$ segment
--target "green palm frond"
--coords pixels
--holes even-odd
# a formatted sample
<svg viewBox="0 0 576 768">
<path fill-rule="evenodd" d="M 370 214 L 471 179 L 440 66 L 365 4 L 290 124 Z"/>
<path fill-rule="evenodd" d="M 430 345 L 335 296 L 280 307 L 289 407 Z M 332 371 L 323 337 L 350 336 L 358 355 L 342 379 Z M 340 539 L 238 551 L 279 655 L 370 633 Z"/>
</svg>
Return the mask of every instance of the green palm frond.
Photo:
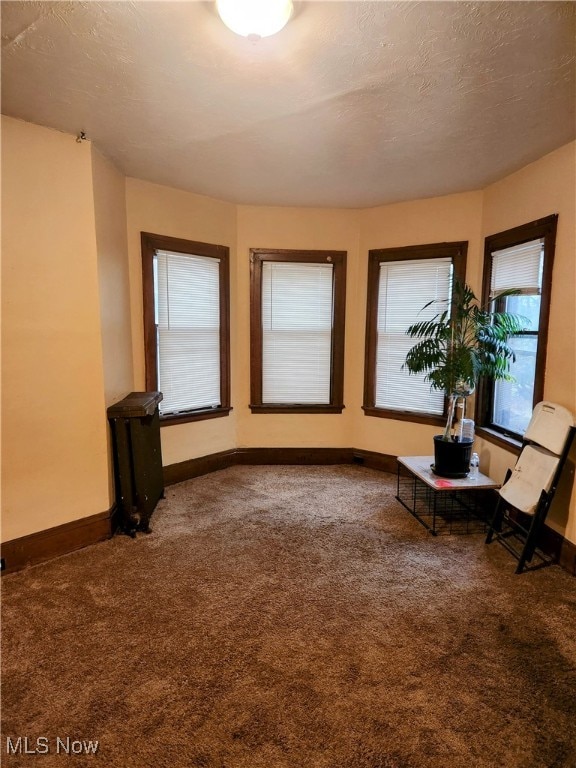
<svg viewBox="0 0 576 768">
<path fill-rule="evenodd" d="M 490 300 L 489 306 L 481 306 L 472 289 L 464 283 L 456 282 L 453 291 L 452 310 L 442 310 L 430 319 L 419 321 L 411 325 L 406 332 L 409 337 L 420 340 L 407 352 L 404 367 L 412 374 L 424 374 L 433 389 L 444 390 L 450 397 L 459 382 L 465 382 L 470 388 L 474 388 L 479 378 L 485 376 L 497 380 L 514 380 L 509 371 L 515 355 L 509 344 L 510 337 L 525 330 L 528 324 L 527 319 L 517 315 L 490 310 L 500 297 L 516 295 L 519 291 L 507 290 Z M 430 307 L 435 302 L 428 302 L 423 309 Z"/>
</svg>

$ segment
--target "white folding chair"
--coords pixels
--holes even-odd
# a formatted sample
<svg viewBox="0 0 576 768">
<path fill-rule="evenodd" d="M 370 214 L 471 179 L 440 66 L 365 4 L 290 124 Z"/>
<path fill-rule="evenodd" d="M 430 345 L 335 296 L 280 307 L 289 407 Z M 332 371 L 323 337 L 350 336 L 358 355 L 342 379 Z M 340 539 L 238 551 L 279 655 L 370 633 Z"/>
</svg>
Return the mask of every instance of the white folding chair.
<svg viewBox="0 0 576 768">
<path fill-rule="evenodd" d="M 564 407 L 548 402 L 541 402 L 536 405 L 524 437 L 522 450 L 513 470 L 509 470 L 500 491 L 494 515 L 487 534 L 486 544 L 496 539 L 518 559 L 516 574 L 521 573 L 536 553 L 538 538 L 555 493 L 562 470 L 567 458 L 575 432 L 573 415 Z M 524 515 L 517 515 L 518 511 Z"/>
</svg>

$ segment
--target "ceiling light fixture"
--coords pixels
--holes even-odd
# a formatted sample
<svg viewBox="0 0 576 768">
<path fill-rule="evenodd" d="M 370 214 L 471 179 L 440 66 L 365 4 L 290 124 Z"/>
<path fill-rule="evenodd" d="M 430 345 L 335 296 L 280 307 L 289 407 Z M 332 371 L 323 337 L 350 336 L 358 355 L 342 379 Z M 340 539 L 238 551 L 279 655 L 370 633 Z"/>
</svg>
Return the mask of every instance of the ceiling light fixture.
<svg viewBox="0 0 576 768">
<path fill-rule="evenodd" d="M 222 20 L 233 32 L 244 37 L 255 38 L 266 37 L 277 33 L 288 23 L 293 11 L 293 0 L 217 0 L 216 5 L 219 14 Z"/>
</svg>

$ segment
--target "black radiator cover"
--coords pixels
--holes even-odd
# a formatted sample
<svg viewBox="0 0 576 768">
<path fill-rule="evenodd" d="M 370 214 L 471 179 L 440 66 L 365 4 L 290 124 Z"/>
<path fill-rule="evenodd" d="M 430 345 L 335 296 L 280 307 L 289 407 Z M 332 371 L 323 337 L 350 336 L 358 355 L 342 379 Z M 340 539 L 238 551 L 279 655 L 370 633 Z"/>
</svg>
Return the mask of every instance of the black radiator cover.
<svg viewBox="0 0 576 768">
<path fill-rule="evenodd" d="M 132 392 L 122 400 L 107 409 L 112 435 L 116 497 L 116 503 L 120 516 L 120 523 L 122 530 L 132 536 L 138 531 L 150 532 L 150 519 L 159 499 L 164 496 L 164 488 L 160 436 L 160 427 L 158 405 L 162 398 L 161 392 Z"/>
</svg>

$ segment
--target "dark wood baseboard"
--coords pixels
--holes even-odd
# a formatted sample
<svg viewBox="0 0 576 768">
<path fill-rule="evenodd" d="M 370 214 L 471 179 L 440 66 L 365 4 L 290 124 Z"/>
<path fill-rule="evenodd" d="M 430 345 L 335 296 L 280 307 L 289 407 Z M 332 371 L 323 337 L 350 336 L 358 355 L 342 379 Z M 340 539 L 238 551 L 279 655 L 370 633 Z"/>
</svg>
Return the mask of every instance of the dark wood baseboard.
<svg viewBox="0 0 576 768">
<path fill-rule="evenodd" d="M 110 538 L 118 527 L 118 516 L 116 504 L 110 510 L 8 541 L 1 544 L 1 556 L 4 562 L 4 574 L 20 570 L 28 566 L 40 563 Z"/>
<path fill-rule="evenodd" d="M 239 448 L 236 452 L 236 463 L 247 465 L 323 465 L 346 464 L 352 463 L 352 449 L 346 448 Z"/>
<path fill-rule="evenodd" d="M 199 476 L 230 467 L 238 463 L 236 460 L 236 450 L 232 449 L 165 466 L 163 467 L 164 485 L 167 486 L 182 482 Z"/>
<path fill-rule="evenodd" d="M 563 537 L 562 535 L 548 526 L 544 524 L 540 546 L 543 551 L 565 570 L 573 576 L 576 576 L 576 545 Z"/>
<path fill-rule="evenodd" d="M 368 468 L 374 469 L 391 473 L 397 473 L 397 457 L 391 455 L 359 449 L 352 449 L 353 459 L 353 463 L 364 466 Z"/>
<path fill-rule="evenodd" d="M 560 550 L 560 554 L 558 562 L 561 567 L 573 576 L 576 576 L 576 544 L 562 537 L 559 533 L 554 532 L 556 536 L 560 537 L 562 541 Z"/>
<path fill-rule="evenodd" d="M 181 482 L 212 472 L 224 469 L 236 465 L 311 465 L 348 464 L 353 462 L 353 450 L 346 448 L 239 448 L 200 457 L 164 467 L 164 482 L 166 486 Z"/>
<path fill-rule="evenodd" d="M 166 486 L 174 484 L 236 465 L 320 465 L 355 464 L 390 473 L 397 473 L 397 462 L 395 456 L 360 449 L 346 448 L 239 448 L 208 455 L 164 467 L 164 482 Z M 119 513 L 115 504 L 109 511 L 97 514 L 1 544 L 1 554 L 5 573 L 17 571 L 27 566 L 36 564 L 110 538 L 119 527 Z M 545 524 L 540 546 L 542 550 L 570 574 L 576 577 L 576 546 Z"/>
</svg>

